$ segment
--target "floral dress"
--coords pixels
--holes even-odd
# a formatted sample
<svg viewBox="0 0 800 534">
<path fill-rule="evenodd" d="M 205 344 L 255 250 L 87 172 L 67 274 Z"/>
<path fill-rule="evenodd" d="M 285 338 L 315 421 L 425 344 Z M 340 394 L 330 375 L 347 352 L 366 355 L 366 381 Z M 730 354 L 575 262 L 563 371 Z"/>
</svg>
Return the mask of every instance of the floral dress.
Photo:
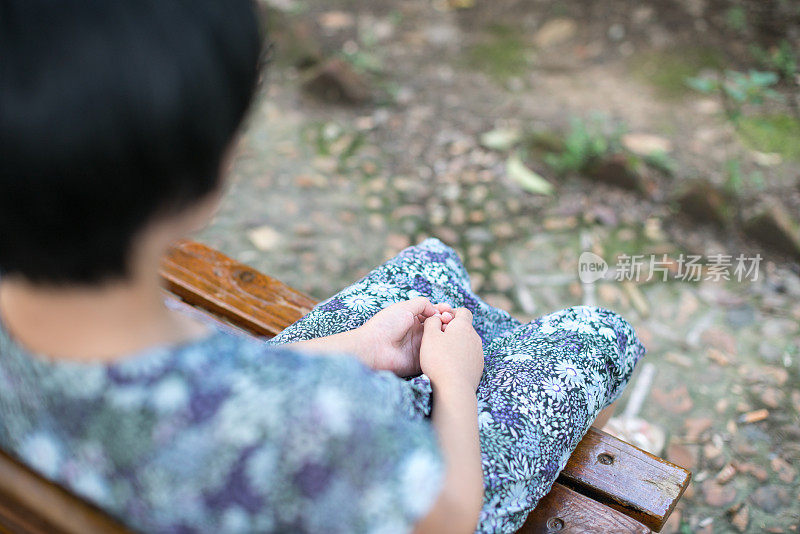
<svg viewBox="0 0 800 534">
<path fill-rule="evenodd" d="M 360 326 L 384 306 L 421 295 L 473 311 L 475 327 L 484 342 L 485 369 L 477 394 L 485 493 L 478 532 L 514 532 L 549 488 L 598 412 L 619 397 L 643 351 L 630 325 L 612 311 L 576 306 L 523 324 L 479 299 L 470 289 L 468 276 L 454 251 L 433 238 L 405 251 L 325 302 L 266 344 L 219 330 L 202 340 L 127 357 L 110 364 L 69 363 L 29 354 L 0 327 L 0 446 L 44 475 L 86 498 L 137 531 L 178 533 L 311 532 L 407 533 L 435 502 L 443 476 L 443 464 L 430 421 L 431 387 L 425 375 L 406 380 L 368 369 L 350 356 L 309 356 L 279 345 L 333 334 Z"/>
</svg>

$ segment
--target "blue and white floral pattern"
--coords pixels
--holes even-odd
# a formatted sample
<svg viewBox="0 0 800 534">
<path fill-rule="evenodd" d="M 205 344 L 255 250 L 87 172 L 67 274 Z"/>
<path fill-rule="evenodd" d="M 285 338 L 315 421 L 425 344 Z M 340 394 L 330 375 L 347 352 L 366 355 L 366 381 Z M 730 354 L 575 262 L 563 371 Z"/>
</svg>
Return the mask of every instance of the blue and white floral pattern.
<svg viewBox="0 0 800 534">
<path fill-rule="evenodd" d="M 358 282 L 317 306 L 312 312 L 274 338 L 271 343 L 280 344 L 332 334 L 360 326 L 376 312 L 348 304 L 360 298 L 378 301 L 380 310 L 392 303 L 422 295 L 434 301 L 471 309 L 474 316 L 474 325 L 484 343 L 485 370 L 478 390 L 479 422 L 485 489 L 484 502 L 478 531 L 489 533 L 516 531 L 542 496 L 547 493 L 572 452 L 600 411 L 619 397 L 644 351 L 630 324 L 615 313 L 601 308 L 579 306 L 552 313 L 524 325 L 504 311 L 489 306 L 471 291 L 468 275 L 455 251 L 435 239 L 429 239 L 405 250 Z M 414 392 L 414 413 L 429 415 L 431 407 L 430 384 L 425 375 L 407 381 L 408 388 Z"/>
<path fill-rule="evenodd" d="M 0 445 L 44 475 L 92 501 L 136 530 L 147 532 L 407 532 L 435 501 L 444 470 L 430 421 L 431 386 L 425 375 L 403 381 L 386 372 L 372 372 L 349 356 L 313 357 L 283 348 L 279 345 L 356 328 L 388 304 L 421 295 L 473 311 L 475 326 L 484 343 L 485 370 L 477 394 L 485 494 L 478 531 L 513 533 L 550 487 L 597 413 L 619 396 L 644 350 L 629 324 L 613 312 L 593 307 L 570 307 L 523 325 L 504 311 L 489 306 L 472 292 L 467 274 L 454 250 L 431 238 L 372 271 L 368 276 L 317 306 L 313 311 L 266 344 L 220 331 L 203 340 L 168 349 L 155 349 L 109 365 L 56 362 L 28 354 L 0 328 Z"/>
</svg>

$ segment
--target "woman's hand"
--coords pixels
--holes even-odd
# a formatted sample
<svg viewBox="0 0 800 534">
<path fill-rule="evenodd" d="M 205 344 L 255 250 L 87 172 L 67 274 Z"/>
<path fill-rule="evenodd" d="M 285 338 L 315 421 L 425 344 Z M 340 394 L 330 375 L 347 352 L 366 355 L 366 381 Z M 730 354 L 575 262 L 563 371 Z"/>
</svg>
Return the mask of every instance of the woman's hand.
<svg viewBox="0 0 800 534">
<path fill-rule="evenodd" d="M 460 308 L 454 311 L 455 317 L 447 323 L 447 327 L 443 329 L 443 322 L 438 315 L 429 316 L 424 322 L 424 334 L 421 341 L 420 352 L 420 368 L 431 380 L 433 384 L 443 388 L 453 385 L 470 387 L 475 392 L 483 372 L 484 363 L 481 339 L 472 325 L 472 314 L 467 308 Z"/>
<path fill-rule="evenodd" d="M 413 376 L 421 373 L 420 360 L 420 347 L 423 337 L 424 323 L 427 319 L 437 317 L 440 325 L 445 325 L 451 322 L 455 315 L 453 309 L 447 304 L 431 304 L 426 297 L 418 297 L 411 300 L 395 303 L 378 312 L 361 327 L 356 330 L 364 360 L 373 368 L 389 370 L 400 376 Z"/>
</svg>

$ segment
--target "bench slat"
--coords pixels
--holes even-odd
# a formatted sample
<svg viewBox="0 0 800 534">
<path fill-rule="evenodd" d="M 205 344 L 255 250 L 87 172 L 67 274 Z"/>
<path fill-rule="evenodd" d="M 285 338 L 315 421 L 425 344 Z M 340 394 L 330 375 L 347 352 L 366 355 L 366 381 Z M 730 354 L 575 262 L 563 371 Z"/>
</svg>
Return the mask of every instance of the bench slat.
<svg viewBox="0 0 800 534">
<path fill-rule="evenodd" d="M 689 484 L 691 473 L 685 469 L 637 448 L 602 431 L 591 428 L 572 455 L 559 477 L 559 482 L 613 508 L 659 532 Z"/>
<path fill-rule="evenodd" d="M 189 241 L 182 241 L 170 250 L 161 265 L 161 275 L 166 284 L 167 289 L 188 303 L 225 319 L 257 336 L 272 337 L 307 313 L 316 304 L 313 299 L 277 280 L 261 273 L 204 245 Z"/>
<path fill-rule="evenodd" d="M 0 450 L 0 533 L 61 534 L 128 534 L 129 532 L 104 512 L 72 494 L 58 485 L 46 480 L 5 453 Z"/>
<path fill-rule="evenodd" d="M 534 511 L 530 513 L 526 521 L 517 534 L 537 534 L 553 532 L 575 534 L 592 534 L 603 533 L 626 534 L 647 534 L 652 531 L 644 525 L 621 513 L 556 482 L 549 493 L 541 500 Z"/>
</svg>

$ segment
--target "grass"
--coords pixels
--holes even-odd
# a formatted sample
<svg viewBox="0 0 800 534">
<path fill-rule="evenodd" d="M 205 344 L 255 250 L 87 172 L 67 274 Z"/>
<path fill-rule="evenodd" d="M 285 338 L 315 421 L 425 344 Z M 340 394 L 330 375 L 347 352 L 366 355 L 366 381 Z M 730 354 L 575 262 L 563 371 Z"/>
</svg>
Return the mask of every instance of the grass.
<svg viewBox="0 0 800 534">
<path fill-rule="evenodd" d="M 510 78 L 520 74 L 528 68 L 527 47 L 520 30 L 504 25 L 494 25 L 489 27 L 484 40 L 470 47 L 467 52 L 467 61 L 470 67 L 484 72 L 501 82 L 505 82 Z"/>
<path fill-rule="evenodd" d="M 800 161 L 800 121 L 788 115 L 769 115 L 771 116 L 747 117 L 741 117 L 739 124 L 739 132 L 743 142 L 752 149 L 762 152 L 777 153 L 787 160 Z"/>
<path fill-rule="evenodd" d="M 685 47 L 664 51 L 654 51 L 636 55 L 631 62 L 631 70 L 635 77 L 653 86 L 660 95 L 667 98 L 679 98 L 691 90 L 686 83 L 686 79 L 697 75 L 701 70 L 710 68 L 719 69 L 724 66 L 724 59 L 720 53 L 713 49 L 698 47 Z"/>
</svg>

